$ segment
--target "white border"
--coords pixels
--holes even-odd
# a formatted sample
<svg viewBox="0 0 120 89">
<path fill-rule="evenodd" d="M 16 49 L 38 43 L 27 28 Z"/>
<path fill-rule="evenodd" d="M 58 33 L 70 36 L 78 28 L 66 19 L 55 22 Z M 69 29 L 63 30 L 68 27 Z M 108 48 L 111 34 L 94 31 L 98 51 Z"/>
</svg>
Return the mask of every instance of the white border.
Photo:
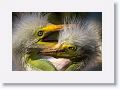
<svg viewBox="0 0 120 89">
<path fill-rule="evenodd" d="M 0 82 L 5 83 L 114 83 L 114 5 L 112 1 L 113 0 L 109 0 L 109 2 L 106 0 L 77 0 L 73 1 L 67 0 L 42 0 L 44 1 L 38 0 L 11 0 L 2 0 L 0 4 L 0 26 L 1 24 L 0 31 L 0 36 L 1 40 L 0 45 L 0 72 L 1 70 L 0 77 Z M 59 71 L 60 72 L 49 72 L 27 71 L 11 71 L 12 63 L 12 23 L 12 12 L 102 12 L 102 21 L 103 19 L 102 28 L 102 51 L 103 67 L 103 71 L 83 71 L 77 72 L 79 71 L 71 72 L 73 71 L 67 72 L 68 71 L 63 72 Z"/>
</svg>

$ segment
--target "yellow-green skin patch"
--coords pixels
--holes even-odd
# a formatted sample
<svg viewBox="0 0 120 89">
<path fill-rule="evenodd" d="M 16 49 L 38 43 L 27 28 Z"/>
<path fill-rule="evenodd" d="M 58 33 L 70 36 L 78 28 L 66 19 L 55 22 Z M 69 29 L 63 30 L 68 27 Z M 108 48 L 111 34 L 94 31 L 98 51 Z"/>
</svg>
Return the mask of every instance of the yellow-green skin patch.
<svg viewBox="0 0 120 89">
<path fill-rule="evenodd" d="M 34 68 L 32 69 L 37 69 L 43 71 L 56 71 L 56 69 L 52 64 L 52 63 L 47 60 L 43 59 L 44 60 L 40 59 L 38 60 L 29 60 L 28 63 L 30 65 Z"/>
<path fill-rule="evenodd" d="M 44 71 L 55 71 L 56 69 L 53 64 L 49 61 L 45 59 L 41 59 L 40 56 L 39 56 L 35 54 L 26 54 L 24 57 L 25 63 L 25 67 L 28 69 L 31 69 L 32 71 L 36 70 L 41 71 L 39 70 Z M 29 68 L 29 67 L 30 67 L 31 68 Z"/>
</svg>

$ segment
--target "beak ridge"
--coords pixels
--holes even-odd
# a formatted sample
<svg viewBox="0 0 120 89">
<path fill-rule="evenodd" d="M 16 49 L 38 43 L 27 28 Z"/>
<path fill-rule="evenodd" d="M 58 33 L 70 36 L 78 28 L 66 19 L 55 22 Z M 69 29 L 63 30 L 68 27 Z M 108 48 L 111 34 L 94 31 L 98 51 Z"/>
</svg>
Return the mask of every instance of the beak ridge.
<svg viewBox="0 0 120 89">
<path fill-rule="evenodd" d="M 41 54 L 49 56 L 55 54 L 57 51 L 57 49 L 53 49 L 52 48 L 48 49 L 45 49 L 39 52 L 41 53 Z"/>
</svg>

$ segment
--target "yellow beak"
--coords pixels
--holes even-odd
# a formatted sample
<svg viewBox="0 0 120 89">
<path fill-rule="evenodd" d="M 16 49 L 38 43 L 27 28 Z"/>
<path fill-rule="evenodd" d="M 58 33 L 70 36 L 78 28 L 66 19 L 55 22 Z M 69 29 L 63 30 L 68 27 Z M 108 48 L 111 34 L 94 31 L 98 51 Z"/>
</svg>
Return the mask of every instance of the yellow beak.
<svg viewBox="0 0 120 89">
<path fill-rule="evenodd" d="M 52 25 L 48 25 L 42 28 L 42 30 L 49 31 L 47 32 L 52 31 L 57 31 L 62 30 L 63 26 L 64 25 L 56 25 L 50 24 Z"/>
</svg>

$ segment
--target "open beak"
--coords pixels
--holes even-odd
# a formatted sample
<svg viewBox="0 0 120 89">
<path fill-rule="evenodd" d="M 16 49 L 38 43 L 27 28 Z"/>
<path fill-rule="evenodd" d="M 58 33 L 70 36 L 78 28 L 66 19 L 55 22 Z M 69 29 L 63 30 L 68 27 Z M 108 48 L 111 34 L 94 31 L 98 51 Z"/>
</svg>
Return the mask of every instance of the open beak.
<svg viewBox="0 0 120 89">
<path fill-rule="evenodd" d="M 40 39 L 37 43 L 38 44 L 50 47 L 50 48 L 57 44 L 58 40 L 59 31 L 62 30 L 63 30 L 63 25 L 56 25 L 50 24 L 52 25 L 48 25 L 42 28 L 41 29 L 46 32 L 47 35 L 43 37 L 45 38 Z"/>
<path fill-rule="evenodd" d="M 43 38 L 42 39 L 43 42 L 58 42 L 59 31 L 53 31 L 55 32 L 50 32 L 47 34 L 48 35 Z"/>
<path fill-rule="evenodd" d="M 52 24 L 48 25 L 44 27 L 41 28 L 42 30 L 46 32 L 46 34 L 43 38 L 39 39 L 38 40 L 35 44 L 32 44 L 32 47 L 26 49 L 28 49 L 28 52 L 34 52 L 35 54 L 35 52 L 46 55 L 47 57 L 47 55 L 50 56 L 55 55 L 59 50 L 57 48 L 58 44 L 57 46 L 58 41 L 58 37 L 60 29 L 61 30 L 63 30 L 63 25 L 55 25 Z"/>
<path fill-rule="evenodd" d="M 63 25 L 48 25 L 44 27 L 41 29 L 48 33 L 42 40 L 44 42 L 58 42 L 58 37 L 60 29 L 61 30 L 63 30 Z"/>
</svg>

